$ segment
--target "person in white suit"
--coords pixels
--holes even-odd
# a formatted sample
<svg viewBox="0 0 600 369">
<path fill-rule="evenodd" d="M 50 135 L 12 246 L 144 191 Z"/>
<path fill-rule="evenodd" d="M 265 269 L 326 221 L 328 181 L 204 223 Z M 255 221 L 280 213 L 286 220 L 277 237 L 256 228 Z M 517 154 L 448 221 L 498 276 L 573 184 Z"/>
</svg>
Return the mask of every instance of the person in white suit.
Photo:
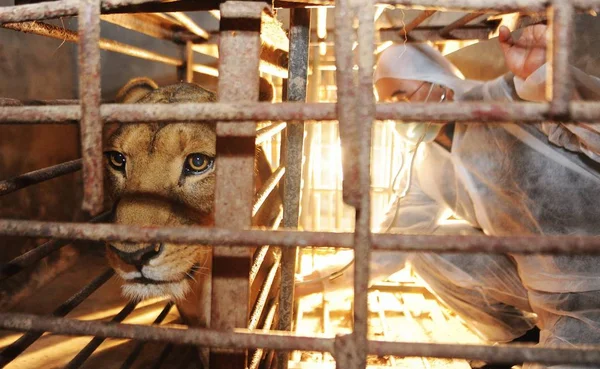
<svg viewBox="0 0 600 369">
<path fill-rule="evenodd" d="M 400 192 L 393 201 L 378 231 L 411 234 L 485 234 L 493 236 L 528 235 L 600 235 L 600 126 L 585 123 L 493 124 L 448 123 L 444 124 L 398 122 L 397 132 L 415 149 L 414 157 L 400 183 Z M 480 336 L 489 342 L 511 342 L 536 325 L 540 328 L 540 345 L 600 344 L 600 256 L 568 256 L 373 252 L 371 271 L 372 283 L 381 280 L 402 268 L 407 260 L 439 299 L 458 314 Z M 510 73 L 491 81 L 465 80 L 457 69 L 435 49 L 425 44 L 392 45 L 380 55 L 374 77 L 379 101 L 431 102 L 460 101 L 546 101 L 546 25 L 526 27 L 516 41 L 507 28 L 501 28 L 499 38 Z M 570 70 L 575 83 L 574 99 L 600 100 L 600 80 L 572 66 Z M 332 278 L 320 278 L 327 290 L 352 287 L 352 266 Z M 301 282 L 297 289 L 299 296 L 316 290 L 310 282 Z M 442 222 L 450 214 L 464 220 L 465 224 L 449 225 Z M 335 265 L 316 274 L 326 276 L 341 266 Z M 451 142 L 440 137 L 451 137 Z"/>
</svg>

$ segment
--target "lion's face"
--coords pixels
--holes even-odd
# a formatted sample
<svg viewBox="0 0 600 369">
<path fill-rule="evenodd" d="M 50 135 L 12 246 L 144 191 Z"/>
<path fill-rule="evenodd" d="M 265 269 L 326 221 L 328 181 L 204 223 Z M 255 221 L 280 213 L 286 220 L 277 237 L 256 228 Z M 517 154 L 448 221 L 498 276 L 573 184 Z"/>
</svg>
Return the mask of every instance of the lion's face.
<svg viewBox="0 0 600 369">
<path fill-rule="evenodd" d="M 148 226 L 212 225 L 212 208 L 214 199 L 216 139 L 214 126 L 210 124 L 125 124 L 109 135 L 105 147 L 106 175 L 110 194 L 115 202 L 115 222 L 119 224 Z M 192 282 L 206 272 L 203 268 L 211 255 L 209 246 L 187 245 L 177 245 L 166 243 L 135 244 L 115 242 L 107 245 L 107 255 L 111 265 L 123 280 L 123 291 L 126 296 L 137 299 L 159 296 L 170 296 L 176 299 L 182 299 L 190 289 Z M 180 84 L 152 90 L 151 81 L 142 83 L 134 84 L 121 100 L 128 102 L 154 103 L 195 102 L 214 101 L 214 94 L 194 85 Z M 132 100 L 126 96 L 134 96 Z"/>
</svg>

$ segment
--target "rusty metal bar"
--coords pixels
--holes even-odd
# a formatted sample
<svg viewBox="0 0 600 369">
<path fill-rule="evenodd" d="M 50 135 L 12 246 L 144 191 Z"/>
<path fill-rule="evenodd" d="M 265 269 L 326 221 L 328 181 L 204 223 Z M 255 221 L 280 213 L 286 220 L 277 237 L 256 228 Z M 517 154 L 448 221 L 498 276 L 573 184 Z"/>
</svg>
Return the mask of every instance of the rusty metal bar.
<svg viewBox="0 0 600 369">
<path fill-rule="evenodd" d="M 105 340 L 107 338 L 99 337 L 95 337 L 68 363 L 65 365 L 65 369 L 76 369 L 82 366 L 85 362 L 96 350 Z M 138 303 L 138 301 L 129 301 L 123 308 L 120 312 L 111 319 L 111 323 L 120 323 L 134 310 Z"/>
<path fill-rule="evenodd" d="M 261 72 L 282 78 L 288 78 L 288 59 L 289 43 L 286 34 L 283 30 L 279 21 L 270 14 L 266 13 L 262 16 L 261 23 L 261 33 L 260 68 Z M 218 33 L 211 33 L 209 38 L 205 44 L 196 45 L 195 50 L 196 51 L 212 57 L 218 58 L 219 52 L 217 48 L 209 46 L 219 44 L 220 36 Z"/>
<path fill-rule="evenodd" d="M 0 24 L 5 23 L 31 21 L 77 15 L 79 8 L 79 1 L 67 0 L 58 0 L 60 1 L 43 2 L 45 3 L 2 7 L 0 9 Z M 108 11 L 123 6 L 136 5 L 161 1 L 159 0 L 102 0 L 101 5 L 103 11 Z"/>
<path fill-rule="evenodd" d="M 270 292 L 278 270 L 280 266 L 281 262 L 281 258 L 280 254 L 276 254 L 275 257 L 274 262 L 270 269 L 268 274 L 263 283 L 261 290 L 257 299 L 253 310 L 250 316 L 248 327 L 249 330 L 253 330 L 257 328 Z"/>
<path fill-rule="evenodd" d="M 283 181 L 283 204 L 284 208 L 283 221 L 283 226 L 288 229 L 298 229 L 299 222 L 304 142 L 304 121 L 290 121 L 283 137 L 284 141 L 282 145 L 282 160 L 286 168 L 286 174 Z M 311 14 L 309 9 L 292 9 L 290 13 L 289 52 L 287 91 L 287 100 L 291 102 L 305 102 L 307 95 L 307 86 L 309 55 L 310 31 L 310 20 Z M 281 281 L 279 300 L 279 319 L 277 329 L 287 331 L 292 329 L 294 298 L 294 287 L 298 248 L 281 249 L 282 254 Z M 289 352 L 277 352 L 277 369 L 288 369 Z"/>
<path fill-rule="evenodd" d="M 219 68 L 218 101 L 223 102 L 243 101 L 258 102 L 259 65 L 261 44 L 261 20 L 263 11 L 269 7 L 264 3 L 245 1 L 228 1 L 220 5 L 221 15 L 219 45 L 220 59 Z M 232 229 L 243 229 L 251 226 L 254 185 L 254 172 L 256 123 L 249 121 L 234 124 L 222 121 L 217 123 L 217 165 L 215 195 L 215 225 Z M 251 308 L 250 303 L 250 286 L 249 279 L 252 263 L 252 250 L 226 247 L 213 249 L 212 288 L 210 328 L 225 330 L 246 327 Z M 210 350 L 210 366 L 222 368 L 238 368 L 247 366 L 247 350 Z M 244 63 L 238 63 L 241 55 L 244 59 Z M 236 304 L 230 299 L 235 296 Z"/>
<path fill-rule="evenodd" d="M 197 25 L 196 22 L 184 13 L 180 12 L 171 12 L 167 14 L 175 19 L 182 24 L 192 33 L 200 37 L 206 41 L 209 37 L 209 33 Z"/>
<path fill-rule="evenodd" d="M 267 245 L 265 246 L 261 246 L 254 256 L 254 260 L 253 264 L 251 268 L 249 279 L 251 285 L 253 284 L 255 279 L 271 246 Z M 274 230 L 278 229 L 280 225 L 283 218 L 283 208 L 280 207 L 279 212 L 271 228 Z"/>
<path fill-rule="evenodd" d="M 356 86 L 353 68 L 354 64 L 353 45 L 355 34 L 353 27 L 354 12 L 347 0 L 337 3 L 334 12 L 335 27 L 334 31 L 337 92 L 337 99 L 336 110 L 339 123 L 339 131 L 342 148 L 343 188 L 343 196 L 344 202 L 354 207 L 358 207 L 359 197 L 358 179 L 361 162 L 353 159 L 359 157 L 356 144 L 362 139 L 356 130 Z"/>
<path fill-rule="evenodd" d="M 43 258 L 69 244 L 71 242 L 67 240 L 51 240 L 23 254 L 4 264 L 0 264 L 0 281 L 19 273 L 26 268 L 36 263 Z M 106 212 L 90 220 L 91 223 L 98 223 L 107 220 L 112 216 L 112 212 Z"/>
<path fill-rule="evenodd" d="M 275 319 L 275 315 L 277 308 L 277 301 L 274 297 L 269 305 L 269 311 L 265 319 L 264 326 L 263 324 L 262 331 L 267 333 L 271 328 Z M 258 369 L 264 350 L 259 348 L 254 354 L 249 367 L 251 369 Z"/>
<path fill-rule="evenodd" d="M 164 55 L 138 47 L 107 39 L 101 38 L 98 41 L 101 49 L 109 51 L 116 52 L 138 58 L 148 60 L 159 62 L 170 65 L 179 66 L 183 65 L 183 60 Z M 56 26 L 41 22 L 25 22 L 23 23 L 9 23 L 0 25 L 1 27 L 21 32 L 34 34 L 54 38 L 63 41 L 76 43 L 80 41 L 78 34 L 72 31 Z"/>
<path fill-rule="evenodd" d="M 425 10 L 420 13 L 408 24 L 402 28 L 401 28 L 399 32 L 401 36 L 402 37 L 403 37 L 409 34 L 412 30 L 416 28 L 422 23 L 436 13 L 436 11 L 434 10 Z"/>
<path fill-rule="evenodd" d="M 276 123 L 257 130 L 255 143 L 257 146 L 267 141 L 279 133 L 288 125 L 284 122 Z"/>
<path fill-rule="evenodd" d="M 286 167 L 281 166 L 273 173 L 263 185 L 263 186 L 255 196 L 253 205 L 252 210 L 252 218 L 256 215 L 268 197 L 278 184 L 286 171 Z"/>
<path fill-rule="evenodd" d="M 550 116 L 567 116 L 569 113 L 569 102 L 571 98 L 573 90 L 573 84 L 571 79 L 570 66 L 570 56 L 572 53 L 574 10 L 569 0 L 554 0 L 548 10 L 548 17 L 551 21 L 551 38 L 547 49 L 549 64 L 547 81 L 551 81 L 551 83 L 547 83 L 547 97 L 551 98 L 550 111 Z"/>
<path fill-rule="evenodd" d="M 456 29 L 464 26 L 470 22 L 481 16 L 486 13 L 478 12 L 474 12 L 476 13 L 471 13 L 464 16 L 442 28 L 439 32 L 442 37 L 450 37 L 451 32 Z"/>
<path fill-rule="evenodd" d="M 311 337 L 297 335 L 289 332 L 272 331 L 268 334 L 240 329 L 235 331 L 225 332 L 210 329 L 186 328 L 168 328 L 139 325 L 77 320 L 17 313 L 0 313 L 0 327 L 4 329 L 23 331 L 46 331 L 64 335 L 81 335 L 111 338 L 122 338 L 137 339 L 152 342 L 168 342 L 173 344 L 194 345 L 213 347 L 258 348 L 280 350 L 290 350 L 334 352 L 334 341 L 347 339 L 348 335 L 335 338 Z M 565 364 L 596 365 L 600 360 L 600 348 L 596 346 L 581 346 L 581 348 L 545 348 L 528 345 L 475 345 L 377 341 L 373 340 L 368 342 L 368 353 L 380 356 L 390 355 L 401 356 L 477 359 L 489 362 L 505 363 L 524 362 L 537 362 L 547 364 Z"/>
<path fill-rule="evenodd" d="M 370 225 L 371 221 L 371 147 L 372 127 L 375 117 L 375 99 L 372 91 L 375 43 L 374 0 L 365 0 L 354 10 L 359 23 L 358 32 L 358 93 L 356 97 L 356 117 L 353 121 L 357 133 L 360 138 L 357 142 L 345 142 L 357 146 L 351 151 L 357 153 L 359 157 L 364 159 L 358 169 L 358 196 L 356 206 L 354 242 L 354 304 L 352 341 L 347 347 L 345 354 L 351 368 L 362 369 L 366 367 L 368 348 L 368 291 L 372 242 Z"/>
<path fill-rule="evenodd" d="M 81 159 L 77 159 L 67 162 L 66 162 L 49 167 L 33 171 L 8 179 L 0 181 L 0 196 L 5 195 L 32 185 L 58 177 L 64 175 L 78 171 L 82 168 L 82 163 Z"/>
<path fill-rule="evenodd" d="M 104 197 L 103 180 L 104 169 L 103 165 L 102 138 L 103 127 L 100 115 L 100 50 L 99 46 L 100 34 L 100 0 L 80 0 L 78 23 L 79 33 L 78 51 L 79 83 L 79 97 L 81 104 L 81 118 L 80 125 L 82 160 L 82 173 L 84 187 L 82 209 L 94 215 L 102 210 Z"/>
<path fill-rule="evenodd" d="M 142 340 L 149 342 L 164 342 L 179 345 L 192 345 L 208 347 L 243 349 L 252 349 L 261 348 L 279 350 L 294 350 L 331 352 L 333 348 L 333 338 L 302 336 L 287 332 L 272 331 L 268 333 L 238 329 L 226 331 L 188 327 L 183 328 L 159 327 L 144 325 L 111 323 L 96 321 L 81 321 L 73 319 L 39 316 L 31 314 L 13 313 L 0 313 L 0 328 L 9 330 L 26 331 L 24 330 L 51 332 L 64 335 L 80 335 L 110 338 L 126 338 Z"/>
<path fill-rule="evenodd" d="M 543 11 L 547 3 L 545 0 L 529 0 L 525 2 L 521 0 L 446 0 L 442 3 L 435 0 L 378 0 L 377 3 L 381 4 L 414 8 L 448 11 L 480 11 L 484 12 L 493 11 L 511 12 L 520 11 L 529 11 L 527 12 Z M 582 4 L 586 2 L 574 0 L 572 2 Z"/>
<path fill-rule="evenodd" d="M 261 246 L 257 252 L 255 253 L 254 260 L 250 273 L 249 280 L 251 285 L 253 284 L 265 258 L 270 248 L 271 247 L 267 245 L 265 246 Z"/>
<path fill-rule="evenodd" d="M 144 4 L 137 6 L 129 6 L 109 12 L 143 12 L 188 11 L 213 10 L 218 8 L 218 0 L 205 0 L 201 2 L 193 1 L 164 2 L 160 4 Z M 468 1 L 451 1 L 448 6 L 453 6 L 449 10 L 445 4 L 441 4 L 435 0 L 425 1 L 401 1 L 407 8 L 413 3 L 415 8 L 436 8 L 440 10 L 448 10 L 469 11 L 472 7 L 481 8 L 486 8 L 486 3 L 483 1 L 472 0 Z M 323 6 L 334 7 L 334 0 L 312 0 L 304 1 L 292 0 L 288 1 L 282 0 L 274 0 L 275 8 L 299 8 Z M 524 8 L 524 3 L 528 10 L 530 5 L 516 0 L 502 1 L 497 0 L 490 2 L 490 7 L 495 7 L 501 10 L 507 8 L 516 11 Z M 579 8 L 586 9 L 590 9 L 597 4 L 596 0 L 572 0 Z M 377 4 L 388 5 L 398 3 L 397 1 L 381 0 Z M 546 2 L 534 1 L 533 5 L 539 8 L 543 6 Z"/>
<path fill-rule="evenodd" d="M 492 29 L 488 26 L 475 25 L 471 26 L 467 26 L 455 29 L 446 37 L 440 36 L 440 31 L 444 27 L 432 26 L 425 26 L 412 30 L 410 34 L 411 38 L 407 41 L 401 33 L 402 29 L 397 27 L 381 29 L 378 32 L 381 42 L 391 41 L 396 43 L 409 42 L 421 42 L 425 41 L 438 42 L 444 42 L 448 40 L 487 40 Z"/>
<path fill-rule="evenodd" d="M 65 223 L 18 220 L 0 220 L 0 235 L 13 236 L 103 241 L 108 242 L 167 242 L 177 244 L 206 244 L 218 246 L 228 246 L 251 247 L 266 245 L 273 245 L 286 247 L 307 246 L 322 247 L 353 248 L 353 233 L 295 231 L 291 230 L 280 231 L 253 229 L 232 229 L 221 227 L 206 228 L 189 226 L 152 228 L 111 224 Z M 476 252 L 530 254 L 600 254 L 600 237 L 592 236 L 506 236 L 502 237 L 482 236 L 450 236 L 383 234 L 372 234 L 373 249 L 382 250 L 472 253 Z"/>
<path fill-rule="evenodd" d="M 78 55 L 79 77 L 79 98 L 81 102 L 81 119 L 80 123 L 83 176 L 84 188 L 82 209 L 94 215 L 99 213 L 103 206 L 103 173 L 102 136 L 102 122 L 100 116 L 100 50 L 99 46 L 100 34 L 100 0 L 80 0 L 78 24 L 79 30 Z"/>
<path fill-rule="evenodd" d="M 313 121 L 331 121 L 337 119 L 336 104 L 330 103 L 253 103 L 235 103 L 230 103 L 134 104 L 106 104 L 101 107 L 101 118 L 106 122 L 139 123 L 152 122 L 230 121 L 296 120 Z M 412 104 L 400 103 L 389 103 L 377 104 L 375 116 L 376 120 L 433 121 L 437 122 L 452 121 L 474 124 L 489 122 L 500 123 L 536 123 L 542 121 L 569 122 L 600 122 L 600 102 L 570 102 L 570 115 L 566 117 L 550 117 L 549 104 L 524 102 L 520 103 L 494 103 L 450 102 L 445 104 L 416 103 Z M 79 106 L 30 106 L 20 107 L 10 106 L 0 109 L 0 124 L 21 124 L 62 123 L 79 120 L 81 116 Z"/>
<path fill-rule="evenodd" d="M 55 310 L 52 315 L 55 317 L 63 317 L 65 316 L 80 304 L 88 297 L 105 283 L 114 275 L 114 270 L 108 268 L 104 273 L 97 277 L 72 296 Z M 37 330 L 37 331 L 26 329 L 24 329 L 29 331 L 3 350 L 0 354 L 0 367 L 4 367 L 22 353 L 38 339 L 42 336 L 44 330 Z"/>
<path fill-rule="evenodd" d="M 409 40 L 403 35 L 403 27 L 395 27 L 381 28 L 377 30 L 379 36 L 379 40 L 382 44 L 387 41 L 391 41 L 396 43 L 429 41 L 436 42 L 440 41 L 444 42 L 448 40 L 487 40 L 494 28 L 484 24 L 478 24 L 461 27 L 453 30 L 451 34 L 447 37 L 442 37 L 439 32 L 444 28 L 440 26 L 422 26 L 411 30 Z M 333 34 L 333 30 L 329 29 L 327 37 L 324 42 L 329 46 L 333 46 L 334 43 L 329 34 Z M 311 46 L 318 46 L 319 42 L 311 42 Z M 312 32 L 312 36 L 316 36 L 316 32 Z"/>
<path fill-rule="evenodd" d="M 138 342 L 126 359 L 122 365 L 120 369 L 129 369 L 135 362 L 139 356 L 145 345 L 145 342 Z M 170 311 L 174 305 L 174 301 L 169 301 L 157 317 L 152 324 L 157 325 L 161 324 L 168 315 Z"/>
</svg>

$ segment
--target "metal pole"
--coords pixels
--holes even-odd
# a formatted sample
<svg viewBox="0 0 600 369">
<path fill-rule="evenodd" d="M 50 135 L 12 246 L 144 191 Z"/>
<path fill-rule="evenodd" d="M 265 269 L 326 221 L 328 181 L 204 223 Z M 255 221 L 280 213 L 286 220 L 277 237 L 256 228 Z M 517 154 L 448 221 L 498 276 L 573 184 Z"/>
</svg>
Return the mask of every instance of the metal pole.
<svg viewBox="0 0 600 369">
<path fill-rule="evenodd" d="M 282 157 L 286 170 L 283 187 L 283 201 L 284 211 L 283 224 L 284 228 L 297 228 L 299 224 L 301 183 L 302 178 L 304 127 L 304 121 L 290 121 L 286 129 L 284 151 Z M 287 100 L 291 102 L 305 102 L 307 90 L 308 63 L 310 30 L 310 9 L 292 9 L 290 15 L 290 30 L 287 90 Z M 278 330 L 292 330 L 294 286 L 297 252 L 297 248 L 287 248 L 282 251 L 281 287 L 279 301 L 279 315 Z M 277 357 L 277 365 L 279 369 L 287 369 L 289 352 L 278 352 Z"/>
<path fill-rule="evenodd" d="M 100 37 L 100 0 L 80 0 L 78 24 L 79 28 L 78 59 L 79 71 L 79 96 L 81 104 L 81 119 L 80 124 L 84 190 L 82 209 L 93 215 L 99 214 L 103 207 L 103 173 L 102 132 L 103 128 L 100 113 L 100 49 L 99 45 Z"/>
<path fill-rule="evenodd" d="M 267 7 L 266 3 L 243 1 L 227 1 L 221 5 L 220 11 L 221 15 L 219 45 L 220 58 L 219 71 L 218 98 L 220 102 L 247 101 L 258 102 L 259 68 L 261 41 L 261 19 L 263 10 Z M 243 229 L 252 226 L 252 209 L 253 205 L 256 123 L 248 121 L 234 124 L 225 122 L 217 122 L 217 144 L 215 206 L 215 225 L 232 229 Z M 224 330 L 247 327 L 250 311 L 250 287 L 249 279 L 252 262 L 253 250 L 230 247 L 213 249 L 212 288 L 210 328 Z M 245 368 L 247 364 L 247 350 L 223 350 L 213 349 L 210 353 L 210 366 L 217 368 Z M 241 64 L 240 57 L 245 61 Z"/>
</svg>

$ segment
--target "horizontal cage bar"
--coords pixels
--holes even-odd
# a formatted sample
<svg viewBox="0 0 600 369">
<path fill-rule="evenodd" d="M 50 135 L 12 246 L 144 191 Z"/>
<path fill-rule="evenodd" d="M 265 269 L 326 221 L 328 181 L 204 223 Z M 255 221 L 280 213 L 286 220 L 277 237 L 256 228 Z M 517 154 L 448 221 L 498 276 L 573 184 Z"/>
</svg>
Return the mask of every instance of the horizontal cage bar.
<svg viewBox="0 0 600 369">
<path fill-rule="evenodd" d="M 64 239 L 80 239 L 111 242 L 115 241 L 130 242 L 168 242 L 178 244 L 208 244 L 218 246 L 233 246 L 252 247 L 266 245 L 274 245 L 288 247 L 323 247 L 354 248 L 353 233 L 294 231 L 290 230 L 280 231 L 255 229 L 239 230 L 220 228 L 188 227 L 147 227 L 105 224 L 66 223 L 16 220 L 0 220 L 0 235 L 31 237 L 50 237 Z M 373 249 L 380 250 L 450 252 L 479 252 L 531 254 L 535 253 L 556 254 L 600 254 L 600 237 L 588 236 L 507 236 L 503 237 L 481 236 L 453 236 L 386 234 L 372 234 Z"/>
<path fill-rule="evenodd" d="M 228 348 L 261 348 L 279 350 L 294 350 L 328 352 L 334 352 L 338 343 L 348 339 L 349 335 L 332 338 L 303 336 L 288 332 L 274 331 L 267 333 L 238 329 L 233 332 L 225 332 L 208 329 L 188 328 L 162 328 L 142 325 L 111 323 L 38 316 L 29 314 L 13 313 L 1 313 L 0 318 L 0 327 L 5 329 L 45 331 L 65 335 L 84 335 L 109 338 L 127 338 L 155 342 L 168 342 L 174 344 L 193 345 Z M 368 352 L 379 356 L 390 355 L 405 357 L 433 357 L 475 359 L 498 363 L 535 362 L 550 364 L 597 364 L 600 360 L 600 349 L 596 347 L 584 346 L 580 348 L 544 348 L 525 345 L 499 345 L 495 346 L 475 345 L 377 341 L 371 339 L 368 343 Z"/>
<path fill-rule="evenodd" d="M 100 110 L 102 120 L 107 123 L 118 122 L 124 123 L 206 121 L 257 121 L 270 120 L 275 121 L 294 120 L 317 121 L 337 120 L 335 103 L 285 103 L 212 103 L 150 104 L 103 104 Z M 573 121 L 584 122 L 600 122 L 600 102 L 571 102 L 568 116 L 550 117 L 550 104 L 525 102 L 514 103 L 464 102 L 453 102 L 442 104 L 420 103 L 411 104 L 399 103 L 385 103 L 376 105 L 375 119 L 379 120 L 434 121 L 458 121 L 470 123 L 489 122 L 520 122 L 524 123 L 546 121 L 569 122 Z M 0 111 L 0 124 L 76 123 L 81 117 L 80 106 L 47 106 L 3 107 Z"/>
</svg>

